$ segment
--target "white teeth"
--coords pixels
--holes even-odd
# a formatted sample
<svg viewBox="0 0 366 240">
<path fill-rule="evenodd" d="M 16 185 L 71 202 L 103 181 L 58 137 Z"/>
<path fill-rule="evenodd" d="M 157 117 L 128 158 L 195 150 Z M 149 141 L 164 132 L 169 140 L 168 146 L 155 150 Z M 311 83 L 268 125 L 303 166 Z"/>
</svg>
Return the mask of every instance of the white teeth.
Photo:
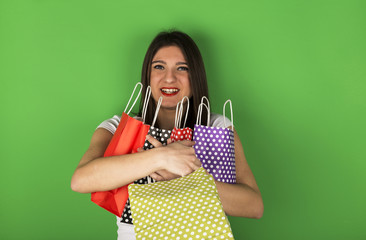
<svg viewBox="0 0 366 240">
<path fill-rule="evenodd" d="M 177 89 L 160 89 L 165 93 L 170 94 L 180 91 Z"/>
</svg>

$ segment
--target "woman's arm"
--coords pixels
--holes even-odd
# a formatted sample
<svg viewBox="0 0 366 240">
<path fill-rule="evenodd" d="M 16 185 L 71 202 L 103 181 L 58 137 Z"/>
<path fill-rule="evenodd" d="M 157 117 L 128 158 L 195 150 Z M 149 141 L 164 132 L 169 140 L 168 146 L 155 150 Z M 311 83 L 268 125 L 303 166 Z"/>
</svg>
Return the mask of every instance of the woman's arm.
<svg viewBox="0 0 366 240">
<path fill-rule="evenodd" d="M 190 141 L 184 141 L 177 144 L 172 144 L 163 147 L 137 153 L 118 156 L 106 157 L 102 157 L 112 137 L 111 133 L 104 129 L 100 128 L 95 131 L 92 137 L 90 145 L 88 149 L 80 161 L 72 177 L 71 183 L 71 187 L 73 191 L 84 193 L 88 193 L 98 191 L 104 191 L 117 188 L 123 186 L 157 171 L 164 169 L 179 175 L 186 175 L 199 168 L 200 163 L 196 156 L 192 147 L 194 143 Z"/>
<path fill-rule="evenodd" d="M 231 184 L 215 181 L 218 191 L 224 210 L 228 215 L 232 216 L 236 216 L 252 218 L 261 218 L 263 214 L 264 209 L 261 194 L 256 182 L 253 174 L 246 160 L 241 142 L 237 133 L 234 131 L 235 154 L 236 180 L 236 184 Z"/>
</svg>

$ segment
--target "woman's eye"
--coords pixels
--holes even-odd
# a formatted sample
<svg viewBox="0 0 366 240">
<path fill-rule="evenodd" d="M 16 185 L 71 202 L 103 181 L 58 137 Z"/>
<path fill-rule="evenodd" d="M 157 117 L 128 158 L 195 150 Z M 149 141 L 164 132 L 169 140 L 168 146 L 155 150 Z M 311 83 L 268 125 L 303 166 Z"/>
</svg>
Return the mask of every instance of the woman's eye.
<svg viewBox="0 0 366 240">
<path fill-rule="evenodd" d="M 155 65 L 153 68 L 162 70 L 163 69 L 165 68 L 161 65 Z"/>
<path fill-rule="evenodd" d="M 183 66 L 177 68 L 179 69 L 177 70 L 182 71 L 188 71 L 188 68 Z"/>
</svg>

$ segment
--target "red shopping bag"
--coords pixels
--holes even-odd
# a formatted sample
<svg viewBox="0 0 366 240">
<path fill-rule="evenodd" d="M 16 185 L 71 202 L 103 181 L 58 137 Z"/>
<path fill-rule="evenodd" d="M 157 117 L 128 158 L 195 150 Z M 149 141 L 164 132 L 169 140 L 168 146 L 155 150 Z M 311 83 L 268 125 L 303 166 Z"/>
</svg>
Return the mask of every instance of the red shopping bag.
<svg viewBox="0 0 366 240">
<path fill-rule="evenodd" d="M 188 114 L 189 110 L 189 99 L 186 95 L 177 105 L 176 107 L 175 124 L 170 137 L 172 141 L 172 142 L 186 140 L 192 140 L 193 132 L 192 128 L 186 127 L 185 127 Z M 181 126 L 181 122 L 183 113 L 184 105 L 184 103 L 183 105 L 185 98 L 187 101 L 187 106 L 185 119 L 182 129 Z"/>
<path fill-rule="evenodd" d="M 142 147 L 145 141 L 146 136 L 149 130 L 150 126 L 143 123 L 143 122 L 131 117 L 126 113 L 125 114 L 126 109 L 122 114 L 120 122 L 113 137 L 112 138 L 104 154 L 104 157 L 120 155 L 126 154 L 133 153 L 137 152 L 137 148 Z M 124 208 L 128 197 L 128 184 L 119 188 L 107 191 L 95 192 L 91 193 L 91 201 L 95 203 L 101 207 L 118 216 L 121 217 Z M 131 96 L 132 97 L 136 88 L 136 86 Z M 128 113 L 132 110 L 133 106 L 132 106 Z M 136 103 L 135 99 L 134 105 Z M 139 97 L 138 95 L 136 99 Z"/>
</svg>

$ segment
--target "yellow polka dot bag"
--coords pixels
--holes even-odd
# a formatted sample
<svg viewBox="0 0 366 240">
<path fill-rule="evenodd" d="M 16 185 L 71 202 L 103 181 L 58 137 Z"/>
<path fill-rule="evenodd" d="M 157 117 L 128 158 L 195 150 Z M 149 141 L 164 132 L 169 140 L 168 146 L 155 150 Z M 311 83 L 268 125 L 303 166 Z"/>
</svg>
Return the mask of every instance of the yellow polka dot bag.
<svg viewBox="0 0 366 240">
<path fill-rule="evenodd" d="M 165 239 L 234 239 L 229 222 L 222 207 L 213 177 L 209 174 L 201 167 L 194 172 L 186 176 L 168 181 L 157 182 L 143 185 L 139 184 L 131 184 L 128 188 L 134 225 L 134 230 L 136 234 L 136 239 L 156 240 Z"/>
</svg>

